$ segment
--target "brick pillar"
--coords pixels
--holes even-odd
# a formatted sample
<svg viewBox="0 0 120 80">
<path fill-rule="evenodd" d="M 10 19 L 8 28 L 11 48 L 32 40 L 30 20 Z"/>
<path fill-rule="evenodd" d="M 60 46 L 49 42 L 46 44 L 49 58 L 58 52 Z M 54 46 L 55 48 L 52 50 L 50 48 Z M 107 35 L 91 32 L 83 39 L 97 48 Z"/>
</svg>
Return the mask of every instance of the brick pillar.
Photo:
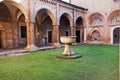
<svg viewBox="0 0 120 80">
<path fill-rule="evenodd" d="M 84 36 L 85 34 L 85 43 L 89 43 L 90 37 L 90 30 L 89 32 L 90 28 L 89 25 L 90 27 L 89 22 L 89 16 L 92 15 L 88 12 L 87 11 L 85 17 L 86 23 L 85 32 Z"/>
<path fill-rule="evenodd" d="M 53 25 L 53 45 L 56 47 L 60 47 L 60 42 L 59 29 L 59 25 Z"/>
<path fill-rule="evenodd" d="M 86 41 L 86 26 L 84 29 L 84 43 L 88 43 Z"/>
<path fill-rule="evenodd" d="M 34 33 L 34 22 L 29 22 L 25 23 L 27 24 L 27 47 L 25 47 L 26 50 L 33 51 L 38 50 L 38 47 L 35 46 L 35 42 Z"/>
<path fill-rule="evenodd" d="M 103 29 L 104 29 L 104 30 L 103 42 L 106 44 L 110 43 L 110 36 L 109 29 L 110 31 L 109 26 L 109 24 L 106 18 L 105 22 L 104 26 L 105 25 Z"/>
<path fill-rule="evenodd" d="M 17 21 L 15 21 L 12 23 L 14 28 L 13 27 L 14 31 L 13 29 L 13 36 L 14 34 L 13 39 L 13 44 L 15 48 L 16 48 L 20 47 L 18 45 L 18 38 L 19 40 L 18 33 L 18 25 Z"/>
<path fill-rule="evenodd" d="M 70 29 L 71 35 L 69 36 L 75 36 L 75 26 L 71 26 Z"/>
</svg>

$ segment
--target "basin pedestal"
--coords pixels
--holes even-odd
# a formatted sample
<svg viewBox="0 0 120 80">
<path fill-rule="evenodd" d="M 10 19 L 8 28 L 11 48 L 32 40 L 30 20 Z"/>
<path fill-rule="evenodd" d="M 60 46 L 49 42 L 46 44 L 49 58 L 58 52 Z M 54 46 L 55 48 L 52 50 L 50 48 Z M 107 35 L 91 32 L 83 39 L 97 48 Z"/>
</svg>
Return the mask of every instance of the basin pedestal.
<svg viewBox="0 0 120 80">
<path fill-rule="evenodd" d="M 69 56 L 74 54 L 74 53 L 72 49 L 72 43 L 65 43 L 65 45 L 64 52 L 62 54 L 66 56 Z"/>
</svg>

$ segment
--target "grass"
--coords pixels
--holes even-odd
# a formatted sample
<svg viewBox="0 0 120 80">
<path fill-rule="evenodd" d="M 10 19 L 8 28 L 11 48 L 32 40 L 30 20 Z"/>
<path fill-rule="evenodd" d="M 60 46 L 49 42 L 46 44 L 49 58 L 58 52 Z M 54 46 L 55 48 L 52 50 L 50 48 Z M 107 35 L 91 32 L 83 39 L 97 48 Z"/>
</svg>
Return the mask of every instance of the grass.
<svg viewBox="0 0 120 80">
<path fill-rule="evenodd" d="M 32 52 L 32 54 L 28 54 L 21 56 L 14 57 L 2 58 L 0 60 L 0 80 L 118 80 L 119 72 L 118 70 L 119 66 L 119 48 L 118 46 L 102 45 L 83 45 L 79 46 L 75 46 L 73 47 L 76 54 L 79 54 L 83 56 L 81 58 L 73 59 L 64 59 L 56 58 L 56 54 L 57 55 L 63 52 L 63 48 L 57 49 L 48 50 L 36 52 Z"/>
</svg>

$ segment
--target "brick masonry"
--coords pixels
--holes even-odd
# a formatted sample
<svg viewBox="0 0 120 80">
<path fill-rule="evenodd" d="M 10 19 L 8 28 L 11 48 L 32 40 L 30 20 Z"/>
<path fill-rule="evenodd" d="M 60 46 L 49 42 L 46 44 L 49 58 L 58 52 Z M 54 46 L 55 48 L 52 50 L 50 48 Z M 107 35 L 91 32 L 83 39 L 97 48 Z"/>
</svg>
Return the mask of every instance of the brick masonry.
<svg viewBox="0 0 120 80">
<path fill-rule="evenodd" d="M 51 46 L 56 46 L 60 45 L 60 42 L 59 37 L 68 35 L 75 36 L 77 31 L 80 35 L 77 41 L 77 43 L 95 43 L 114 44 L 114 36 L 113 34 L 118 34 L 113 32 L 116 28 L 120 29 L 120 15 L 119 4 L 111 0 L 106 1 L 106 2 L 102 0 L 98 1 L 92 0 L 86 0 L 82 1 L 78 0 L 71 0 L 71 3 L 61 2 L 63 1 L 57 0 L 18 0 L 20 1 L 14 0 L 12 0 L 8 1 L 4 0 L 0 2 L 0 48 L 24 48 L 28 50 L 35 50 L 38 48 L 36 47 L 44 46 L 53 45 Z"/>
</svg>

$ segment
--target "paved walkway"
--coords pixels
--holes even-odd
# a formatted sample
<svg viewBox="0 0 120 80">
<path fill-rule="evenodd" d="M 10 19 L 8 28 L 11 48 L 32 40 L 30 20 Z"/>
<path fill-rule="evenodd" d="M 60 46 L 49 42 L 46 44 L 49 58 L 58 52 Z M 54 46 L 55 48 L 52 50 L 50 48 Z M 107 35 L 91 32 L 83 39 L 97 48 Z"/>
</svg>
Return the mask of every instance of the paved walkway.
<svg viewBox="0 0 120 80">
<path fill-rule="evenodd" d="M 27 51 L 22 48 L 20 49 L 21 48 L 17 49 L 0 49 L 0 57 L 13 56 L 23 55 L 29 53 L 29 51 Z M 39 47 L 39 51 L 42 50 L 51 49 L 55 48 L 51 46 L 46 46 L 44 47 Z"/>
</svg>

